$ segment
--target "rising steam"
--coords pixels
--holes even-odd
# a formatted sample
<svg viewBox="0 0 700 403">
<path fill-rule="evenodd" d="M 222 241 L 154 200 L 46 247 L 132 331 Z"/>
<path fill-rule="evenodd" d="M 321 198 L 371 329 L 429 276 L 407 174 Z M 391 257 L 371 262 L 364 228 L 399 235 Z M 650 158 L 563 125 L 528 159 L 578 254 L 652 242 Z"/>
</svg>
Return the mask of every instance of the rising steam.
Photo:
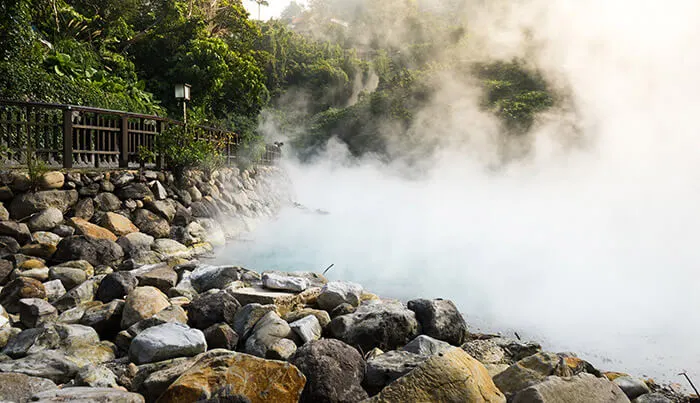
<svg viewBox="0 0 700 403">
<path fill-rule="evenodd" d="M 546 343 L 548 349 L 577 352 L 601 367 L 677 381 L 676 373 L 683 369 L 700 380 L 700 292 L 700 133 L 698 129 L 700 53 L 697 49 L 700 3 L 694 0 L 654 1 L 601 0 L 563 1 L 525 0 L 521 1 L 467 2 L 464 9 L 469 25 L 469 44 L 463 46 L 464 56 L 481 60 L 523 58 L 545 74 L 550 85 L 567 92 L 567 101 L 541 117 L 528 137 L 527 158 L 498 166 L 504 137 L 493 117 L 479 109 L 479 90 L 464 79 L 446 75 L 438 85 L 433 103 L 420 113 L 412 130 L 441 139 L 443 146 L 407 180 L 406 167 L 399 161 L 389 165 L 369 159 L 351 160 L 340 144 L 331 140 L 324 155 L 312 164 L 285 161 L 300 204 L 329 211 L 328 215 L 289 209 L 251 235 L 254 242 L 235 245 L 221 257 L 260 269 L 320 270 L 335 262 L 328 277 L 356 281 L 381 295 L 394 298 L 443 297 L 456 301 L 472 326 L 490 330 L 514 330 Z"/>
</svg>

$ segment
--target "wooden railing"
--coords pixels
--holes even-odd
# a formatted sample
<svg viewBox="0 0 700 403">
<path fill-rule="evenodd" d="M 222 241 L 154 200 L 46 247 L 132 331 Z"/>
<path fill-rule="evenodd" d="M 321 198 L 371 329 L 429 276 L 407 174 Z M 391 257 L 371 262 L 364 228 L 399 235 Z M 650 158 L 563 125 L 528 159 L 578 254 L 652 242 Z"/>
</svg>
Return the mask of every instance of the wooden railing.
<svg viewBox="0 0 700 403">
<path fill-rule="evenodd" d="M 32 152 L 40 159 L 52 166 L 60 166 L 66 168 L 99 167 L 111 168 L 115 167 L 134 168 L 145 165 L 138 159 L 141 148 L 156 153 L 157 136 L 170 125 L 183 125 L 182 122 L 163 117 L 81 106 L 32 102 L 24 102 L 0 99 L 0 164 L 7 166 L 20 166 L 25 164 L 27 152 Z M 235 165 L 240 144 L 240 136 L 229 131 L 203 126 L 197 126 L 199 135 L 218 144 L 227 164 Z M 270 165 L 281 157 L 280 148 L 276 145 L 267 145 L 266 150 L 256 163 Z M 163 157 L 157 154 L 155 168 L 163 168 Z"/>
</svg>

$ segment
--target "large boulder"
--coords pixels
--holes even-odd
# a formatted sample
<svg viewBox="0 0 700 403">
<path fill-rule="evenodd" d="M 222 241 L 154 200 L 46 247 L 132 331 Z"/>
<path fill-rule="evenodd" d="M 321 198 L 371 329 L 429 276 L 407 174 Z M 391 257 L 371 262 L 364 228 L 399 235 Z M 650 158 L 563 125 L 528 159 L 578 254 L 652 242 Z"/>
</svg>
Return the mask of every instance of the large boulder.
<svg viewBox="0 0 700 403">
<path fill-rule="evenodd" d="M 16 373 L 0 373 L 0 401 L 17 402 L 24 402 L 29 401 L 34 394 L 45 391 L 57 389 L 57 385 L 48 379 Z"/>
<path fill-rule="evenodd" d="M 298 402 L 306 381 L 304 375 L 294 366 L 289 363 L 262 359 L 250 355 L 220 350 L 214 350 L 201 356 L 194 365 L 182 374 L 165 392 L 158 400 L 164 402 L 185 403 L 212 398 L 218 390 L 227 389 L 228 395 L 240 395 L 236 401 L 291 403 Z M 241 400 L 243 396 L 250 400 Z"/>
<path fill-rule="evenodd" d="M 99 239 L 106 239 L 112 241 L 117 241 L 117 236 L 109 230 L 87 221 L 81 218 L 73 217 L 68 220 L 68 224 L 75 228 L 78 235 L 84 235 L 88 237 Z"/>
<path fill-rule="evenodd" d="M 129 357 L 131 361 L 140 364 L 155 362 L 180 357 L 190 357 L 206 351 L 207 346 L 204 334 L 199 329 L 192 329 L 184 325 L 176 323 L 168 323 L 157 326 L 148 328 L 137 335 L 131 343 L 129 350 Z"/>
<path fill-rule="evenodd" d="M 167 220 L 145 209 L 137 209 L 133 214 L 133 223 L 139 228 L 141 232 L 151 235 L 155 238 L 165 238 L 169 236 L 170 232 L 170 226 Z"/>
<path fill-rule="evenodd" d="M 379 394 L 368 400 L 370 402 L 430 401 L 505 403 L 506 399 L 494 384 L 484 366 L 459 348 L 453 348 L 448 351 L 431 357 L 410 372 L 384 388 Z"/>
<path fill-rule="evenodd" d="M 129 293 L 126 299 L 121 324 L 124 329 L 132 325 L 141 320 L 149 318 L 164 309 L 171 305 L 166 295 L 156 288 L 149 286 L 144 287 L 138 287 Z"/>
<path fill-rule="evenodd" d="M 32 216 L 27 222 L 28 227 L 32 231 L 46 231 L 54 229 L 57 226 L 63 221 L 63 214 L 60 209 L 54 207 L 50 207 Z"/>
<path fill-rule="evenodd" d="M 14 198 L 10 206 L 10 213 L 12 218 L 20 219 L 49 208 L 52 207 L 58 208 L 62 213 L 66 212 L 77 203 L 79 195 L 77 191 L 73 190 L 49 190 L 23 194 Z"/>
<path fill-rule="evenodd" d="M 260 357 L 267 357 L 275 354 L 279 352 L 281 347 L 286 347 L 284 342 L 280 339 L 287 339 L 292 336 L 292 332 L 288 323 L 279 317 L 276 312 L 270 311 L 257 322 L 252 331 L 245 344 L 245 351 L 250 354 Z M 281 342 L 282 345 L 276 345 Z"/>
<path fill-rule="evenodd" d="M 294 355 L 290 358 L 290 362 L 298 368 L 306 376 L 307 382 L 299 402 L 307 403 L 320 402 L 353 402 L 362 400 L 368 397 L 367 393 L 361 385 L 365 372 L 365 362 L 357 350 L 339 340 L 331 339 L 324 339 L 316 341 L 311 341 L 298 349 Z"/>
<path fill-rule="evenodd" d="M 343 303 L 347 303 L 355 307 L 359 306 L 360 299 L 363 289 L 361 285 L 355 283 L 344 281 L 330 281 L 322 289 L 317 301 L 320 308 L 330 312 L 335 308 Z"/>
<path fill-rule="evenodd" d="M 200 329 L 205 329 L 217 323 L 225 322 L 233 326 L 235 316 L 240 307 L 240 305 L 234 297 L 222 290 L 217 292 L 208 292 L 197 297 L 188 306 L 188 322 L 190 326 Z"/>
<path fill-rule="evenodd" d="M 369 351 L 375 347 L 385 350 L 393 350 L 406 344 L 418 335 L 419 326 L 413 311 L 406 309 L 400 302 L 387 302 L 360 306 L 354 313 L 337 317 L 332 320 L 329 326 L 330 331 L 333 336 L 353 346 L 357 346 L 363 351 Z"/>
<path fill-rule="evenodd" d="M 447 342 L 453 345 L 459 346 L 464 342 L 467 332 L 466 322 L 452 301 L 440 299 L 429 300 L 425 299 L 416 299 L 408 302 L 407 307 L 416 313 L 416 317 L 422 328 L 422 333 L 439 340 Z"/>
<path fill-rule="evenodd" d="M 111 212 L 107 212 L 101 219 L 101 225 L 116 235 L 120 237 L 134 232 L 139 232 L 139 229 L 132 223 L 130 219 L 120 214 L 115 213 Z"/>
<path fill-rule="evenodd" d="M 203 265 L 196 268 L 192 273 L 190 277 L 191 283 L 198 292 L 204 292 L 211 289 L 224 289 L 232 283 L 241 279 L 238 267 L 230 266 L 215 266 Z"/>
<path fill-rule="evenodd" d="M 547 378 L 542 382 L 531 386 L 517 393 L 512 400 L 513 403 L 575 403 L 584 402 L 627 403 L 630 401 L 619 387 L 605 378 L 598 378 L 593 375 L 584 373 L 571 377 L 563 378 L 555 376 L 551 376 Z"/>
<path fill-rule="evenodd" d="M 77 364 L 64 354 L 58 351 L 52 350 L 46 350 L 23 358 L 5 361 L 0 362 L 0 372 L 24 374 L 30 376 L 44 378 L 48 379 L 58 384 L 62 384 L 68 382 L 73 379 L 79 368 Z"/>
<path fill-rule="evenodd" d="M 51 390 L 38 393 L 32 397 L 32 401 L 42 403 L 76 402 L 85 403 L 144 403 L 145 401 L 142 395 L 112 388 L 73 387 L 70 388 Z"/>
<path fill-rule="evenodd" d="M 84 236 L 72 236 L 63 239 L 59 244 L 56 251 L 51 259 L 58 263 L 75 260 L 85 260 L 94 266 L 103 265 L 113 266 L 118 264 L 124 256 L 123 250 L 117 243 L 107 239 L 97 239 Z"/>
</svg>

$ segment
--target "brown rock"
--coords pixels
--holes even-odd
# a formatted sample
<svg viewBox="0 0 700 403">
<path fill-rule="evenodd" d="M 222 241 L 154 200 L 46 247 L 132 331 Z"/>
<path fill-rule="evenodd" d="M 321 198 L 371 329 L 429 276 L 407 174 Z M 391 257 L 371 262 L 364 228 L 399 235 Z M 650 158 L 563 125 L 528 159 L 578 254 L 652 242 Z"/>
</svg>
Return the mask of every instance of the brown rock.
<svg viewBox="0 0 700 403">
<path fill-rule="evenodd" d="M 37 243 L 35 244 L 27 244 L 20 248 L 20 253 L 30 256 L 39 257 L 45 259 L 50 258 L 55 252 L 57 248 L 56 245 L 42 244 Z"/>
<path fill-rule="evenodd" d="M 285 362 L 261 359 L 250 355 L 222 350 L 214 350 L 210 352 L 200 355 L 196 363 L 174 382 L 159 399 L 158 402 L 191 402 L 203 399 L 209 399 L 216 391 L 226 388 L 229 393 L 245 396 L 253 403 L 263 402 L 290 403 L 298 401 L 306 382 L 305 376 L 294 366 Z"/>
<path fill-rule="evenodd" d="M 19 300 L 25 298 L 35 298 L 46 299 L 46 292 L 42 283 L 35 279 L 27 277 L 19 277 L 3 287 L 0 293 L 0 303 L 9 313 L 19 313 Z"/>
<path fill-rule="evenodd" d="M 43 189 L 59 189 L 63 187 L 65 180 L 64 174 L 60 172 L 56 171 L 50 171 L 52 172 L 47 172 L 43 174 L 39 181 L 39 186 Z"/>
<path fill-rule="evenodd" d="M 379 394 L 365 402 L 436 401 L 469 402 L 493 402 L 506 403 L 506 398 L 494 384 L 483 365 L 459 348 L 453 348 L 439 355 L 434 355 L 406 375 L 398 379 L 383 389 Z"/>
<path fill-rule="evenodd" d="M 76 229 L 77 234 L 86 236 L 97 239 L 106 239 L 112 241 L 117 241 L 117 236 L 113 233 L 107 229 L 91 223 L 81 218 L 74 217 L 68 220 L 69 225 L 70 225 Z"/>
<path fill-rule="evenodd" d="M 148 286 L 136 288 L 128 294 L 124 307 L 121 324 L 123 329 L 127 328 L 140 320 L 148 318 L 168 307 L 170 304 L 166 295 L 154 287 Z"/>
<path fill-rule="evenodd" d="M 139 229 L 132 223 L 130 219 L 122 215 L 111 212 L 107 212 L 103 217 L 101 223 L 104 227 L 112 232 L 118 236 L 122 236 L 131 233 L 135 232 L 139 232 Z"/>
</svg>

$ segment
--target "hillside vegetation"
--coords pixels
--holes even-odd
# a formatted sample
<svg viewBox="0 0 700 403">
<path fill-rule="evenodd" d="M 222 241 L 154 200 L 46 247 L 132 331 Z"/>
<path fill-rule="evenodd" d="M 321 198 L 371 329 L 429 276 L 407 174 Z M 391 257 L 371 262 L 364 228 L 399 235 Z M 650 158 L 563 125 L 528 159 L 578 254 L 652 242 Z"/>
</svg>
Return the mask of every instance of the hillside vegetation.
<svg viewBox="0 0 700 403">
<path fill-rule="evenodd" d="M 469 43 L 464 22 L 458 18 L 461 2 L 444 0 L 439 8 L 428 9 L 420 2 L 405 0 L 374 2 L 367 0 L 313 0 L 306 9 L 293 2 L 278 20 L 262 22 L 252 20 L 239 0 L 9 0 L 0 3 L 0 97 L 4 98 L 77 104 L 179 117 L 182 112 L 172 94 L 174 83 L 192 84 L 191 115 L 196 121 L 226 127 L 252 137 L 258 134 L 262 115 L 293 142 L 305 157 L 311 155 L 334 136 L 347 144 L 354 155 L 370 152 L 390 156 L 387 132 L 410 144 L 414 139 L 416 113 L 433 101 L 438 82 L 447 74 L 458 81 L 477 81 L 483 90 L 481 106 L 499 118 L 504 130 L 515 135 L 528 131 L 537 113 L 555 103 L 542 77 L 517 60 L 484 63 L 475 58 L 465 58 L 462 50 Z"/>
</svg>

